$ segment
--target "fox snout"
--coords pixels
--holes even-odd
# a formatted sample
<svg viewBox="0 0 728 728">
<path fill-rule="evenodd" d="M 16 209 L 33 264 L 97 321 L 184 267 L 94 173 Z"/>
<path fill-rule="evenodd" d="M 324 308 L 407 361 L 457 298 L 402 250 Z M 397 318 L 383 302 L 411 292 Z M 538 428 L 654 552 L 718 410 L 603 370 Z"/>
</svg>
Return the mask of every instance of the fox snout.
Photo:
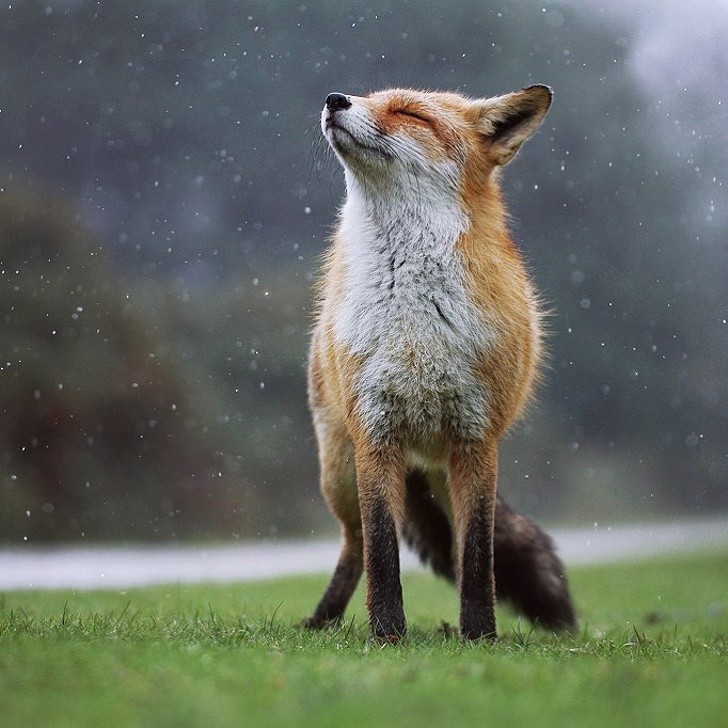
<svg viewBox="0 0 728 728">
<path fill-rule="evenodd" d="M 325 107 L 327 111 L 333 112 L 350 108 L 352 104 L 348 96 L 340 93 L 330 93 L 326 99 Z"/>
<path fill-rule="evenodd" d="M 338 111 L 343 111 L 351 107 L 351 102 L 346 95 L 339 93 L 330 93 L 327 97 L 321 115 L 321 129 L 326 137 L 327 132 L 335 123 L 334 119 Z"/>
<path fill-rule="evenodd" d="M 347 95 L 340 93 L 331 93 L 327 96 L 321 117 L 321 124 L 324 135 L 332 127 L 336 125 L 335 119 L 337 112 L 345 111 L 352 107 L 352 101 Z"/>
</svg>

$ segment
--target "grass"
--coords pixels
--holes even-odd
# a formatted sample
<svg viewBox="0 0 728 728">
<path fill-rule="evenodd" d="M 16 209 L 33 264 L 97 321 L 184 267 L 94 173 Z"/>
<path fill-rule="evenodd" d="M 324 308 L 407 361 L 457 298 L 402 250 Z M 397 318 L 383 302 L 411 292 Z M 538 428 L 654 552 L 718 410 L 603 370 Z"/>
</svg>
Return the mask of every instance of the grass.
<svg viewBox="0 0 728 728">
<path fill-rule="evenodd" d="M 409 636 L 400 646 L 379 647 L 368 639 L 362 595 L 357 593 L 345 624 L 336 630 L 312 634 L 294 625 L 310 611 L 325 585 L 325 577 L 294 578 L 248 584 L 157 587 L 124 591 L 10 592 L 0 596 L 0 722 L 4 726 L 199 726 L 295 725 L 300 726 L 397 726 L 503 724 L 511 726 L 716 726 L 728 723 L 728 553 L 716 553 L 631 564 L 574 569 L 570 577 L 583 624 L 579 635 L 555 637 L 533 629 L 504 611 L 499 612 L 500 641 L 496 645 L 464 644 L 441 623 L 457 624 L 457 603 L 453 590 L 427 574 L 407 574 L 404 583 Z"/>
</svg>

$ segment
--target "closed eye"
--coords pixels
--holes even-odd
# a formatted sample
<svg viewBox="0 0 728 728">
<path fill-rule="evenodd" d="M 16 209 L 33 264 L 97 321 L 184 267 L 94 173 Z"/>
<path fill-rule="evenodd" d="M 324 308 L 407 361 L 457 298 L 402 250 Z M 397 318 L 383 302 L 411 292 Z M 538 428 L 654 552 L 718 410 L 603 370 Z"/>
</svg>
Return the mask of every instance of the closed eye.
<svg viewBox="0 0 728 728">
<path fill-rule="evenodd" d="M 401 115 L 407 116 L 415 119 L 424 123 L 430 123 L 430 120 L 425 116 L 419 113 L 406 108 L 402 108 L 394 110 L 394 113 Z"/>
</svg>

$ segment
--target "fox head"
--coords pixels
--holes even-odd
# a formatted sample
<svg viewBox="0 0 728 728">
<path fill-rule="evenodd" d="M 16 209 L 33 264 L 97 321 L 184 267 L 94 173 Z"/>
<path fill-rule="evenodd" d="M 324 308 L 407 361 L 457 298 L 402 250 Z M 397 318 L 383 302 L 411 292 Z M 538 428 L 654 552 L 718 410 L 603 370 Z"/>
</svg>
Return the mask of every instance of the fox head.
<svg viewBox="0 0 728 728">
<path fill-rule="evenodd" d="M 429 183 L 440 190 L 454 191 L 461 188 L 464 180 L 486 180 L 493 170 L 511 161 L 524 141 L 535 132 L 550 106 L 552 95 L 548 86 L 537 85 L 494 98 L 470 99 L 454 93 L 424 92 L 406 89 L 385 90 L 363 97 L 334 93 L 329 94 L 322 112 L 321 125 L 323 133 L 346 170 L 348 183 L 352 181 L 367 187 L 397 188 L 405 184 L 418 185 Z"/>
</svg>

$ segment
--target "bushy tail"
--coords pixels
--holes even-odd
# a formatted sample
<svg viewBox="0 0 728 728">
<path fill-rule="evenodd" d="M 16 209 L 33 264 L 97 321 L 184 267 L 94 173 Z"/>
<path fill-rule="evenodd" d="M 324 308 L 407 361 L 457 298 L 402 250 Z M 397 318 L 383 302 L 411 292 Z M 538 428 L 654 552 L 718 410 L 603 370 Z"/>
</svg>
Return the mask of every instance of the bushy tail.
<svg viewBox="0 0 728 728">
<path fill-rule="evenodd" d="M 499 496 L 496 506 L 494 537 L 494 565 L 497 599 L 509 601 L 515 609 L 535 624 L 552 631 L 573 630 L 577 624 L 563 565 L 556 554 L 553 541 L 536 523 L 511 509 Z M 424 563 L 429 564 L 435 573 L 454 583 L 456 579 L 452 529 L 446 514 L 432 495 L 426 476 L 421 471 L 413 470 L 408 473 L 404 538 Z"/>
</svg>

